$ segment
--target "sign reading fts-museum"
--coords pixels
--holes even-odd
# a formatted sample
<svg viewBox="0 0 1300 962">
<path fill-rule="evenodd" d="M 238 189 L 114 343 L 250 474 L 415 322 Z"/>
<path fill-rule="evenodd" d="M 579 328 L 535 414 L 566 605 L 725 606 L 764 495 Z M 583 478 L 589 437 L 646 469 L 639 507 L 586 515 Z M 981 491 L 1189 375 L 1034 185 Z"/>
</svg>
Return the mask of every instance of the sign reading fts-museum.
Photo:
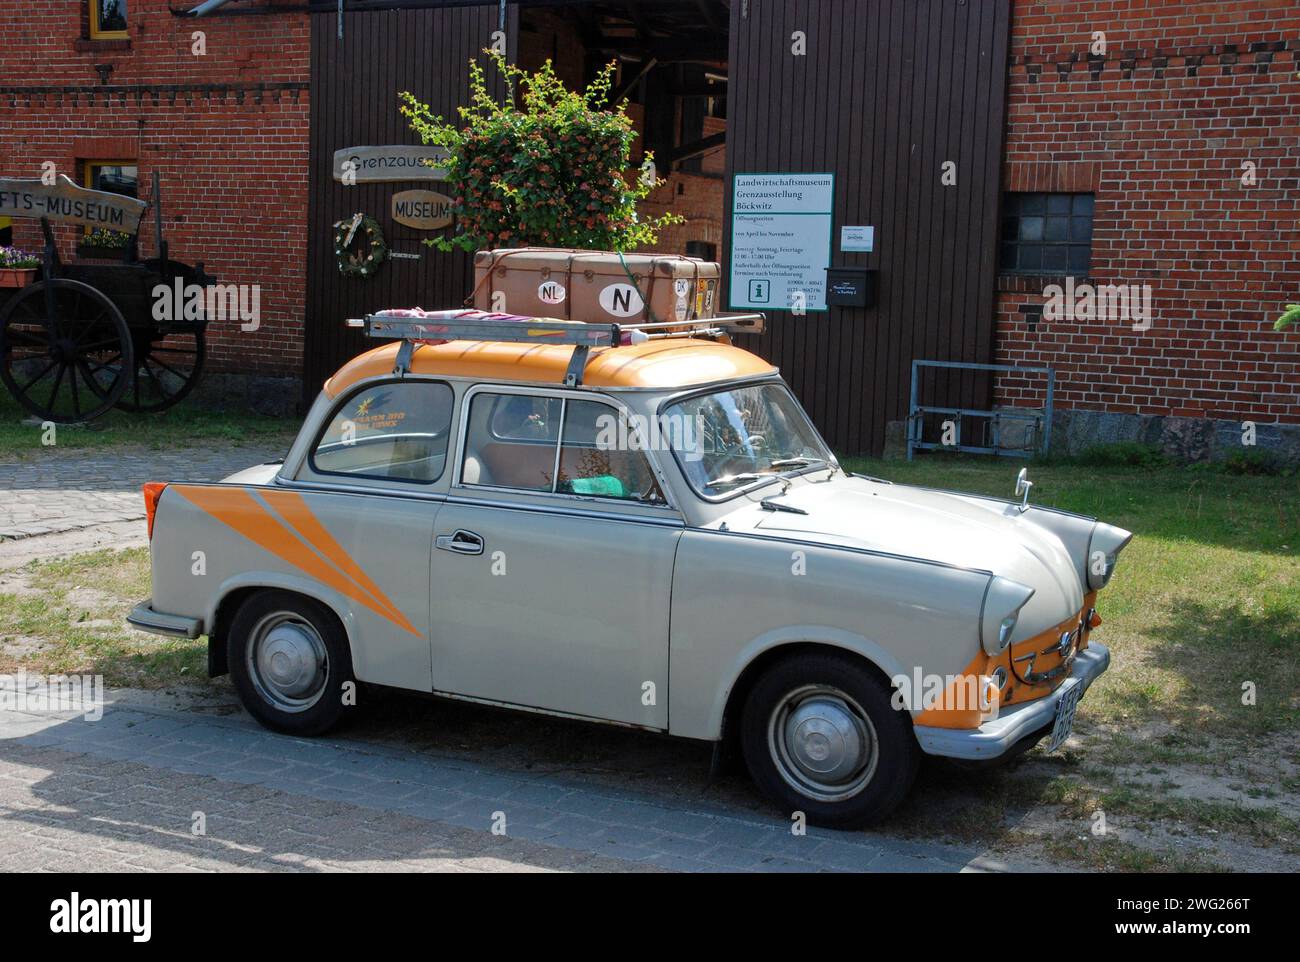
<svg viewBox="0 0 1300 962">
<path fill-rule="evenodd" d="M 53 222 L 67 222 L 128 233 L 135 233 L 147 205 L 144 201 L 118 194 L 81 187 L 65 175 L 59 175 L 55 184 L 49 185 L 38 179 L 0 179 L 0 216 L 39 218 L 43 217 Z"/>
</svg>

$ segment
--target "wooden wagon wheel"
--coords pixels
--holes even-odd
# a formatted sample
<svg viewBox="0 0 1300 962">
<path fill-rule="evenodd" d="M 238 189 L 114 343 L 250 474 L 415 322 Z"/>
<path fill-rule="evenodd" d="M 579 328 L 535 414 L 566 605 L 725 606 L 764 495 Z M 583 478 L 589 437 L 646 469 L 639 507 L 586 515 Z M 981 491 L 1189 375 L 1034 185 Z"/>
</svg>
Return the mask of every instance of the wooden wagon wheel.
<svg viewBox="0 0 1300 962">
<path fill-rule="evenodd" d="M 189 395 L 201 377 L 206 353 L 204 324 L 183 322 L 169 324 L 164 322 L 154 327 L 133 329 L 135 356 L 133 381 L 115 405 L 120 409 L 136 412 L 158 412 L 171 407 Z M 155 259 L 143 260 L 142 267 L 160 274 L 160 282 L 170 286 L 178 276 L 185 286 L 193 284 L 203 287 L 212 281 L 202 270 L 170 259 Z"/>
<path fill-rule="evenodd" d="M 205 334 L 202 327 L 178 329 L 161 332 L 150 330 L 135 330 L 135 377 L 116 403 L 119 409 L 137 412 L 155 412 L 167 409 L 182 400 L 193 390 L 201 375 L 205 358 Z"/>
<path fill-rule="evenodd" d="M 134 362 L 134 349 L 130 332 L 121 312 L 103 293 L 87 284 L 61 277 L 27 286 L 0 311 L 0 380 L 23 407 L 44 420 L 67 423 L 91 420 L 107 412 L 127 388 Z"/>
</svg>

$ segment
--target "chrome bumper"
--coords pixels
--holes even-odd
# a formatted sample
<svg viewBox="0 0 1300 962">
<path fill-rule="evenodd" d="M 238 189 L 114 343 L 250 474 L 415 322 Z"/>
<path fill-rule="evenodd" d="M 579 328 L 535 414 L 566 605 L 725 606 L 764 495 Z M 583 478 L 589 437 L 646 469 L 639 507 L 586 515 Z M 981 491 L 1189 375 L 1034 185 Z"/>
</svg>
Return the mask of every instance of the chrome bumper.
<svg viewBox="0 0 1300 962">
<path fill-rule="evenodd" d="M 147 599 L 134 607 L 126 619 L 129 624 L 138 629 L 155 634 L 192 639 L 199 637 L 202 633 L 202 623 L 200 619 L 185 616 L 156 612 L 151 605 L 152 599 Z"/>
<path fill-rule="evenodd" d="M 1036 733 L 1046 735 L 1054 721 L 1057 707 L 1067 685 L 1073 680 L 1082 685 L 1084 692 L 1110 665 L 1110 653 L 1108 647 L 1091 641 L 1087 648 L 1076 654 L 1070 677 L 1049 696 L 1002 712 L 976 729 L 950 729 L 916 726 L 914 730 L 921 748 L 928 754 L 968 760 L 993 759 L 1005 754 L 1024 739 Z"/>
</svg>

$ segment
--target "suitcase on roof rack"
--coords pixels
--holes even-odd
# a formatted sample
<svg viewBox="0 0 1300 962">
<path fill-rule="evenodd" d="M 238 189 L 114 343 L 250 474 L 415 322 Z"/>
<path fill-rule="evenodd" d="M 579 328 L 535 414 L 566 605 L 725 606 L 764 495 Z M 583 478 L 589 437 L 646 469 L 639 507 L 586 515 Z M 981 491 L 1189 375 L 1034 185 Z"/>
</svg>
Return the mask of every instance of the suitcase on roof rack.
<svg viewBox="0 0 1300 962">
<path fill-rule="evenodd" d="M 717 316 L 720 271 L 718 263 L 679 255 L 668 255 L 533 247 L 479 251 L 475 256 L 475 286 L 471 303 L 479 310 L 527 314 L 602 323 L 655 322 L 681 322 Z"/>
</svg>

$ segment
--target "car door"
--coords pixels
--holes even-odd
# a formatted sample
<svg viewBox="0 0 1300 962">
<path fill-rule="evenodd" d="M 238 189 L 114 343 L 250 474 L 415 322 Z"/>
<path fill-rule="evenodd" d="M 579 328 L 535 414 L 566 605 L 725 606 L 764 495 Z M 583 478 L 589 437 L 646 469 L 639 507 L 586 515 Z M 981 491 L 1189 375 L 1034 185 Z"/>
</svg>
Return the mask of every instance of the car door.
<svg viewBox="0 0 1300 962">
<path fill-rule="evenodd" d="M 262 536 L 279 554 L 336 596 L 350 639 L 353 668 L 359 680 L 426 692 L 433 689 L 429 647 L 430 619 L 427 572 L 440 496 L 436 492 L 455 452 L 450 443 L 454 390 L 444 381 L 414 379 L 370 381 L 338 399 L 289 488 L 297 490 L 263 492 L 276 516 L 260 520 Z M 270 540 L 281 528 L 296 535 Z"/>
<path fill-rule="evenodd" d="M 615 415 L 616 408 L 575 392 L 544 394 L 497 387 L 470 392 L 463 405 L 462 453 L 449 497 L 438 516 L 431 567 L 432 655 L 436 691 L 666 730 L 670 591 L 675 550 L 683 529 L 679 515 L 665 503 L 645 451 L 617 450 L 595 443 L 596 421 Z"/>
</svg>

